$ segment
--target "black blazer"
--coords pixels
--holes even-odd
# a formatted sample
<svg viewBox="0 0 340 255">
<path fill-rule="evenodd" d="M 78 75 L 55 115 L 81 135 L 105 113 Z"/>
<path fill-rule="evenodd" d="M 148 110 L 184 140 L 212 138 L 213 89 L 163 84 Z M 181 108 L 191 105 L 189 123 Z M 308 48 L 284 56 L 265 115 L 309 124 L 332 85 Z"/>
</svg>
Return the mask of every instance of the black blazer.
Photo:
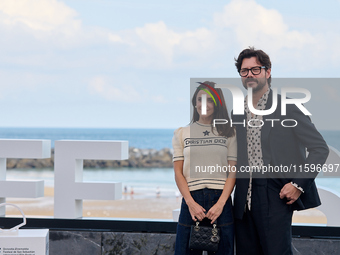
<svg viewBox="0 0 340 255">
<path fill-rule="evenodd" d="M 290 172 L 286 173 L 281 172 L 267 175 L 260 174 L 259 177 L 263 177 L 267 179 L 273 189 L 279 193 L 282 187 L 287 183 L 292 181 L 302 187 L 304 191 L 296 202 L 291 206 L 295 210 L 302 210 L 318 206 L 321 204 L 314 180 L 318 172 L 307 172 L 304 164 L 324 164 L 328 156 L 329 150 L 327 145 L 320 133 L 318 132 L 308 116 L 304 115 L 295 105 L 287 104 L 286 116 L 281 116 L 281 95 L 278 95 L 277 108 L 272 114 L 263 116 L 264 124 L 261 129 L 261 143 L 264 166 L 283 166 L 290 167 Z M 242 124 L 238 124 L 244 121 L 247 126 L 247 120 L 245 112 L 244 115 L 232 115 L 232 121 L 236 127 L 237 143 L 237 171 L 238 169 L 234 201 L 234 208 L 235 218 L 241 219 L 243 215 L 245 206 L 249 182 L 249 173 L 240 173 L 241 166 L 248 166 L 248 160 L 246 132 L 246 128 Z M 270 90 L 266 109 L 270 109 L 272 105 L 273 90 Z M 294 125 L 294 122 L 287 120 L 292 118 L 299 123 L 294 127 L 283 127 L 280 122 L 286 119 L 283 125 Z M 280 121 L 268 121 L 271 119 L 275 119 Z M 306 158 L 306 148 L 309 153 Z"/>
</svg>

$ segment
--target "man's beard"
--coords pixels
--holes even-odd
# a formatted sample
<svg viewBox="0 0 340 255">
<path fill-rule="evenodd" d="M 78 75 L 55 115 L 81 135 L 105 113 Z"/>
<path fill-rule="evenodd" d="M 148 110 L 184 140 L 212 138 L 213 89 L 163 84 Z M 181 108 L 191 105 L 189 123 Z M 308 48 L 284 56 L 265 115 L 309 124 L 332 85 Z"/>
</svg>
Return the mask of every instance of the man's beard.
<svg viewBox="0 0 340 255">
<path fill-rule="evenodd" d="M 247 78 L 244 80 L 243 81 L 243 85 L 245 89 L 248 89 L 247 84 L 249 82 L 253 82 L 257 83 L 257 86 L 255 87 L 251 87 L 253 88 L 253 92 L 257 92 L 263 89 L 263 88 L 266 84 L 266 79 L 265 77 L 263 78 L 258 78 L 260 79 L 252 78 Z"/>
</svg>

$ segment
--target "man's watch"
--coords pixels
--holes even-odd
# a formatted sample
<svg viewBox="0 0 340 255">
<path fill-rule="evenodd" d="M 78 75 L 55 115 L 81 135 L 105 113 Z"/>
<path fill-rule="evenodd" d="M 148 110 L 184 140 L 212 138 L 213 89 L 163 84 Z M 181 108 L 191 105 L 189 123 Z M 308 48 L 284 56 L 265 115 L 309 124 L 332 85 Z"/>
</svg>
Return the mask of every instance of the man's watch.
<svg viewBox="0 0 340 255">
<path fill-rule="evenodd" d="M 302 187 L 298 186 L 299 185 L 293 182 L 290 182 L 292 185 L 303 193 L 304 193 L 304 191 Z"/>
</svg>

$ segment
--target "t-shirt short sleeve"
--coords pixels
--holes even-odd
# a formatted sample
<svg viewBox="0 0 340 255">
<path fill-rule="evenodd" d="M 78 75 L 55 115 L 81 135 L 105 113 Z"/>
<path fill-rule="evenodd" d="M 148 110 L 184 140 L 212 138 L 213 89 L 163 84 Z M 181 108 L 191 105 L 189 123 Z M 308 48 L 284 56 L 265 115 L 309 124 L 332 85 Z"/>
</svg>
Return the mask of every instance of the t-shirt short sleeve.
<svg viewBox="0 0 340 255">
<path fill-rule="evenodd" d="M 235 135 L 233 137 L 229 137 L 227 143 L 228 152 L 227 153 L 227 160 L 230 160 L 237 161 L 237 147 L 236 132 Z"/>
<path fill-rule="evenodd" d="M 173 162 L 181 160 L 184 160 L 184 156 L 183 152 L 184 146 L 184 142 L 182 138 L 182 136 L 183 128 L 179 128 L 174 131 L 174 135 L 172 140 L 173 150 Z"/>
</svg>

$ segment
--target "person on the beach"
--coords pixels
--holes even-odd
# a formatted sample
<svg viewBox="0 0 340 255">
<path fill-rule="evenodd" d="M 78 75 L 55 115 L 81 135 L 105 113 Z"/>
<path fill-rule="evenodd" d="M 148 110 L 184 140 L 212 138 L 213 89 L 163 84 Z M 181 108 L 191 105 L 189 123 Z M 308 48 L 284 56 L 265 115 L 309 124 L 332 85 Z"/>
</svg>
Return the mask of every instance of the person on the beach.
<svg viewBox="0 0 340 255">
<path fill-rule="evenodd" d="M 158 185 L 156 189 L 156 195 L 158 199 L 160 196 L 160 191 L 161 193 L 160 188 Z"/>
<path fill-rule="evenodd" d="M 232 171 L 215 174 L 194 173 L 193 170 L 197 167 L 215 166 L 219 165 L 220 167 L 235 166 L 237 158 L 236 134 L 233 128 L 228 125 L 221 126 L 214 128 L 212 124 L 214 119 L 229 119 L 229 118 L 221 89 L 214 89 L 214 82 L 203 82 L 196 90 L 192 98 L 192 104 L 194 108 L 192 121 L 189 126 L 177 129 L 174 133 L 173 142 L 173 154 L 174 170 L 176 183 L 183 197 L 177 229 L 175 252 L 176 255 L 197 254 L 202 254 L 202 251 L 189 249 L 190 228 L 197 221 L 208 221 L 208 224 L 216 223 L 220 230 L 220 237 L 219 248 L 215 255 L 224 254 L 233 255 L 234 246 L 234 228 L 232 212 L 232 204 L 230 196 L 235 184 L 235 175 Z M 215 95 L 217 101 L 217 93 L 221 101 L 215 104 L 210 95 Z M 206 98 L 206 112 L 202 112 L 203 98 Z"/>
<path fill-rule="evenodd" d="M 288 173 L 279 172 L 272 176 L 261 174 L 261 170 L 265 167 L 285 166 L 300 167 L 322 164 L 326 161 L 329 151 L 328 146 L 309 118 L 295 104 L 288 104 L 286 115 L 281 115 L 281 96 L 273 97 L 273 92 L 271 88 L 271 62 L 269 56 L 264 52 L 250 47 L 239 54 L 235 64 L 241 77 L 244 88 L 252 88 L 252 103 L 254 108 L 258 110 L 265 110 L 270 109 L 277 98 L 277 109 L 269 115 L 256 115 L 251 112 L 247 103 L 247 97 L 244 102 L 245 110 L 243 115 L 232 115 L 233 123 L 241 123 L 236 125 L 238 154 L 236 188 L 235 187 L 234 206 L 236 249 L 237 255 L 276 255 L 293 254 L 291 246 L 292 236 L 291 227 L 293 210 L 301 210 L 315 207 L 321 205 L 314 179 L 317 173 L 309 173 L 307 169 L 303 169 L 303 174 L 299 171 Z M 248 171 L 241 176 L 240 169 L 256 169 L 256 171 Z M 292 121 L 285 122 L 285 126 L 280 124 L 283 119 L 295 120 L 297 125 Z M 271 120 L 276 120 L 274 126 Z M 306 158 L 306 148 L 309 153 Z M 241 124 L 245 120 L 245 125 Z"/>
</svg>

